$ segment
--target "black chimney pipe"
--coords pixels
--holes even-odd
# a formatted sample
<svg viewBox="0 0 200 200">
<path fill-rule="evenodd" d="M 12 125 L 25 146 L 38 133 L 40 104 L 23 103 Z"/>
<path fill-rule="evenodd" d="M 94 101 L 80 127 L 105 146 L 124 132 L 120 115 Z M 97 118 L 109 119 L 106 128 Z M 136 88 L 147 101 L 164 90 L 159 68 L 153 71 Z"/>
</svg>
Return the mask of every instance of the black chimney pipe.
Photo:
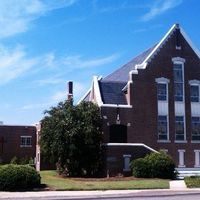
<svg viewBox="0 0 200 200">
<path fill-rule="evenodd" d="M 73 83 L 74 82 L 70 81 L 68 83 L 68 97 L 67 98 L 69 101 L 73 101 Z"/>
</svg>

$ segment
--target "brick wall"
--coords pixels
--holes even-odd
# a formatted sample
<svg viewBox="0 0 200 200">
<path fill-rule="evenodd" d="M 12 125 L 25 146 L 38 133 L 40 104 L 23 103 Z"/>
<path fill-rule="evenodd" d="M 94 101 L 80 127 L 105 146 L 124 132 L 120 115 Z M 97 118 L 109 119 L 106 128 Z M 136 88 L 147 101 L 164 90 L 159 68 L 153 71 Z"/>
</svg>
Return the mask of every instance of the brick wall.
<svg viewBox="0 0 200 200">
<path fill-rule="evenodd" d="M 176 50 L 176 38 L 174 33 L 160 50 L 148 64 L 146 69 L 139 69 L 137 74 L 132 75 L 133 82 L 131 90 L 132 94 L 130 98 L 131 104 L 134 108 L 120 108 L 120 116 L 121 124 L 131 123 L 127 130 L 128 143 L 143 143 L 157 150 L 162 149 L 167 149 L 169 154 L 172 156 L 178 167 L 178 149 L 185 149 L 185 163 L 186 167 L 194 167 L 194 162 L 195 158 L 194 149 L 200 149 L 200 145 L 191 143 L 191 115 L 190 92 L 189 80 L 200 79 L 200 61 L 199 59 L 182 35 L 180 35 L 181 50 Z M 172 58 L 174 57 L 180 57 L 185 59 L 184 68 L 185 86 L 184 84 L 185 94 L 185 102 L 186 124 L 186 137 L 187 143 L 175 143 L 175 120 L 174 97 L 173 65 Z M 157 106 L 157 89 L 155 79 L 160 77 L 164 77 L 170 80 L 168 87 L 169 93 L 169 137 L 170 143 L 158 143 L 157 126 L 158 107 Z M 107 116 L 107 119 L 104 119 L 103 129 L 104 133 L 104 141 L 109 142 L 109 126 L 116 123 L 116 108 L 102 107 L 102 115 Z M 118 155 L 120 150 L 112 151 L 113 155 Z"/>
<path fill-rule="evenodd" d="M 0 138 L 4 138 L 4 142 L 2 147 L 2 143 L 0 141 L 0 157 L 4 164 L 5 163 L 9 163 L 11 159 L 15 156 L 19 158 L 25 158 L 23 157 L 31 158 L 29 157 L 35 158 L 36 144 L 36 128 L 33 126 L 11 126 L 1 125 L 0 128 Z M 32 136 L 32 143 L 31 147 L 20 147 L 20 136 Z"/>
</svg>

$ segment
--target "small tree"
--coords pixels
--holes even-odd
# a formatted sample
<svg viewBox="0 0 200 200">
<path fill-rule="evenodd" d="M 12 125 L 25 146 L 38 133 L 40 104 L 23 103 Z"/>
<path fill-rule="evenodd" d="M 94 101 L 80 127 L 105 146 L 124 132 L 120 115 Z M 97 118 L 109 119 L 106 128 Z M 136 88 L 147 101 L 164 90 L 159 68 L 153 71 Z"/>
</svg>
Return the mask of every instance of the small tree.
<svg viewBox="0 0 200 200">
<path fill-rule="evenodd" d="M 100 111 L 98 106 L 90 102 L 83 102 L 76 106 L 73 106 L 71 102 L 67 101 L 60 103 L 55 107 L 45 112 L 47 114 L 42 121 L 41 138 L 40 142 L 43 155 L 47 159 L 54 163 L 59 163 L 61 171 L 65 171 L 71 176 L 81 176 L 85 175 L 89 176 L 94 175 L 98 172 L 101 162 L 101 142 L 102 138 L 101 129 L 101 122 Z"/>
</svg>

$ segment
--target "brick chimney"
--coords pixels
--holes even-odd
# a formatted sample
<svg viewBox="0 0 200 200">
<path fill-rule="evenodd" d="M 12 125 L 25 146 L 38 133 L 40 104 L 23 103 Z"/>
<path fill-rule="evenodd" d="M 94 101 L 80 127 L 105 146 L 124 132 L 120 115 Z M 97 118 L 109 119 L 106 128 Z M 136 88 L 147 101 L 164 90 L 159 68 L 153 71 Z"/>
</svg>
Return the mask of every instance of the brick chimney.
<svg viewBox="0 0 200 200">
<path fill-rule="evenodd" d="M 68 94 L 67 99 L 70 101 L 74 100 L 73 99 L 73 83 L 74 82 L 70 81 L 68 83 Z"/>
</svg>

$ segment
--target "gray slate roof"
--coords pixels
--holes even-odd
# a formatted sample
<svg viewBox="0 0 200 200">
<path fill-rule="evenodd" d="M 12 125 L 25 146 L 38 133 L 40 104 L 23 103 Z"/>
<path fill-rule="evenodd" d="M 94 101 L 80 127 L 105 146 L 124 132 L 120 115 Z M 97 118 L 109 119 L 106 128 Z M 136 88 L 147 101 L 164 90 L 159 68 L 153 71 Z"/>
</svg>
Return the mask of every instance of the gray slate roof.
<svg viewBox="0 0 200 200">
<path fill-rule="evenodd" d="M 133 59 L 126 64 L 124 65 L 120 68 L 115 71 L 103 79 L 105 81 L 113 81 L 124 82 L 128 82 L 129 77 L 129 73 L 130 71 L 135 69 L 135 65 L 137 64 L 141 64 L 154 48 L 157 45 L 154 45 L 154 46 L 145 51 L 144 52 Z"/>
<path fill-rule="evenodd" d="M 125 86 L 128 83 L 124 82 L 113 82 L 99 81 L 99 85 L 101 94 L 102 100 L 104 104 L 116 104 L 127 105 L 127 103 L 124 92 L 122 90 Z"/>
</svg>

